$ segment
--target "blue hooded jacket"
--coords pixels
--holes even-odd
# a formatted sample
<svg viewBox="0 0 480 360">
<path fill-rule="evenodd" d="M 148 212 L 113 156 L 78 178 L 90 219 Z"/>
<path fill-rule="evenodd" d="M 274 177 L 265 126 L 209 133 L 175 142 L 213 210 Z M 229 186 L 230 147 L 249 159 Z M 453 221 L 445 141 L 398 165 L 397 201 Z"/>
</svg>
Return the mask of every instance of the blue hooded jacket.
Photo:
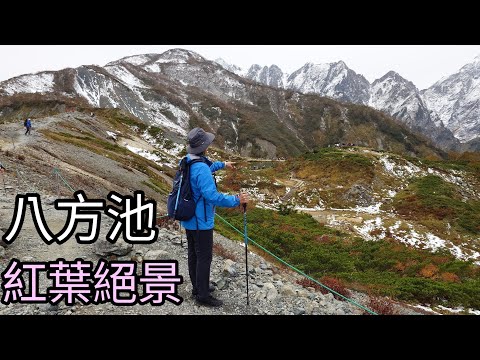
<svg viewBox="0 0 480 360">
<path fill-rule="evenodd" d="M 225 167 L 225 163 L 218 161 L 213 163 L 205 157 L 202 157 L 205 162 L 197 162 L 191 165 L 190 170 L 190 183 L 194 199 L 196 202 L 196 212 L 194 217 L 189 220 L 180 222 L 186 230 L 197 230 L 197 219 L 198 221 L 198 230 L 209 230 L 214 228 L 215 206 L 228 207 L 235 207 L 240 205 L 240 201 L 238 195 L 229 195 L 218 192 L 216 186 L 212 173 Z M 191 154 L 187 154 L 187 163 L 201 157 Z"/>
</svg>

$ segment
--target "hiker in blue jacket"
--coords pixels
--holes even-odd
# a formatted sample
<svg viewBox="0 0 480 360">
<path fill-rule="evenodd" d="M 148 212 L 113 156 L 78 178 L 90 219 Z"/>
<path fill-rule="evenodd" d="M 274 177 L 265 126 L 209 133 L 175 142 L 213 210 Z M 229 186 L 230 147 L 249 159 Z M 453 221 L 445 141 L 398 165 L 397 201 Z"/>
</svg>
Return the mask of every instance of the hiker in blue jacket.
<svg viewBox="0 0 480 360">
<path fill-rule="evenodd" d="M 30 131 L 32 126 L 31 121 L 30 117 L 29 119 L 28 117 L 25 121 L 24 125 L 26 129 L 25 135 L 30 135 Z"/>
<path fill-rule="evenodd" d="M 191 165 L 190 172 L 190 181 L 193 197 L 196 202 L 195 216 L 189 220 L 180 222 L 186 230 L 188 245 L 188 262 L 189 274 L 192 285 L 192 294 L 196 300 L 197 304 L 216 307 L 221 306 L 223 302 L 209 294 L 215 289 L 210 288 L 210 268 L 212 259 L 213 243 L 213 234 L 215 211 L 215 206 L 228 207 L 236 207 L 248 202 L 248 193 L 242 193 L 235 195 L 229 195 L 218 192 L 212 173 L 225 167 L 232 168 L 234 164 L 230 162 L 211 162 L 205 155 L 206 150 L 215 138 L 214 134 L 206 132 L 201 128 L 196 127 L 188 133 L 187 162 L 197 159 L 202 158 L 204 162 L 197 162 Z"/>
</svg>

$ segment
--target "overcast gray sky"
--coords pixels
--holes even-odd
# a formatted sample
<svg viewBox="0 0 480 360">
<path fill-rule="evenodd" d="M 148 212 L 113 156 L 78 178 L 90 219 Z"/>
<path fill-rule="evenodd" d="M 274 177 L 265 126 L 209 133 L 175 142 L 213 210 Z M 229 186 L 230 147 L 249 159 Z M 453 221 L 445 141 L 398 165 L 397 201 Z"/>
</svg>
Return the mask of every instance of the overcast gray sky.
<svg viewBox="0 0 480 360">
<path fill-rule="evenodd" d="M 172 48 L 182 48 L 192 50 L 211 60 L 221 57 L 228 62 L 233 63 L 243 68 L 255 63 L 262 65 L 276 64 L 286 72 L 293 72 L 307 62 L 325 63 L 343 60 L 352 70 L 363 75 L 371 82 L 384 75 L 387 71 L 393 70 L 412 82 L 420 89 L 427 88 L 443 77 L 456 72 L 465 64 L 473 61 L 476 56 L 480 55 L 480 45 L 335 45 L 138 45 L 56 45 L 52 46 L 38 45 L 32 46 L 28 45 L 0 45 L 0 81 L 23 74 L 47 70 L 57 70 L 67 67 L 76 67 L 82 65 L 104 65 L 109 62 L 126 56 L 147 53 L 160 53 Z"/>
</svg>

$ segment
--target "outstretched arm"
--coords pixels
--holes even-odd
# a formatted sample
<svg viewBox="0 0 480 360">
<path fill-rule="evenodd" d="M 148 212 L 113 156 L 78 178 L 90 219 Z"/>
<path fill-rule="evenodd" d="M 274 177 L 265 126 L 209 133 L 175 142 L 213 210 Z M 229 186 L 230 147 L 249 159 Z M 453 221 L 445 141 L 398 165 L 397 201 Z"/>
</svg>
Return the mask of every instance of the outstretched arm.
<svg viewBox="0 0 480 360">
<path fill-rule="evenodd" d="M 229 161 L 224 162 L 216 161 L 210 167 L 212 173 L 225 168 L 235 169 L 235 163 L 233 162 L 227 162 Z"/>
<path fill-rule="evenodd" d="M 217 161 L 211 164 L 210 167 L 211 173 L 213 173 L 217 171 L 225 168 L 225 163 L 220 161 Z"/>
<path fill-rule="evenodd" d="M 204 166 L 203 164 L 200 164 L 199 167 L 201 166 L 196 180 L 202 196 L 207 202 L 212 204 L 216 206 L 227 207 L 235 207 L 241 204 L 238 196 L 234 195 L 230 195 L 218 192 L 215 185 L 213 178 L 209 170 L 208 166 Z"/>
</svg>

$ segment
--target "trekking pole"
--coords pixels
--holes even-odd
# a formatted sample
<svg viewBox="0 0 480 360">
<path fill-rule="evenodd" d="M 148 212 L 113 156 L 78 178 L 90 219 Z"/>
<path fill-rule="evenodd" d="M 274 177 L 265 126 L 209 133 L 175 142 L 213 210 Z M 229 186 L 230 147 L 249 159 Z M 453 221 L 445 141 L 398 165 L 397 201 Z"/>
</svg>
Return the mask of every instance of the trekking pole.
<svg viewBox="0 0 480 360">
<path fill-rule="evenodd" d="M 247 307 L 249 304 L 249 292 L 248 273 L 248 244 L 247 227 L 246 208 L 247 204 L 243 202 L 243 207 L 244 213 L 243 217 L 244 221 L 244 232 L 245 252 L 245 257 L 246 275 L 246 279 L 247 299 Z"/>
</svg>

